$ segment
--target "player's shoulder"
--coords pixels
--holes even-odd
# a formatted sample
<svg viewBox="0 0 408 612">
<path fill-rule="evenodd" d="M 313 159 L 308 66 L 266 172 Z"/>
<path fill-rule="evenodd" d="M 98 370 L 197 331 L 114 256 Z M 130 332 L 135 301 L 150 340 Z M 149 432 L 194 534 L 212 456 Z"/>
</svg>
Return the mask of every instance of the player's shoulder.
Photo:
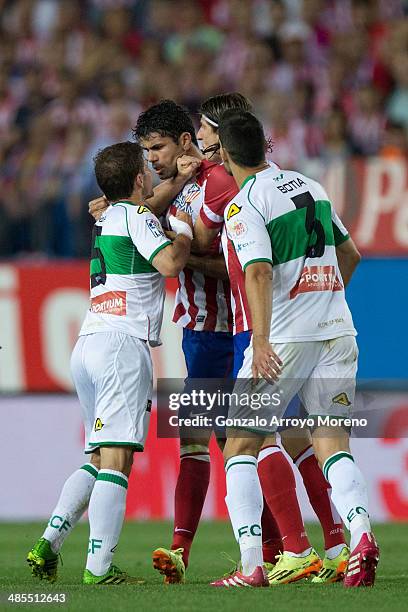
<svg viewBox="0 0 408 612">
<path fill-rule="evenodd" d="M 129 224 L 136 226 L 143 224 L 146 218 L 150 218 L 153 214 L 149 207 L 143 202 L 139 204 L 123 201 L 125 202 L 118 202 L 111 205 L 112 212 L 110 213 L 109 220 L 112 223 L 124 223 L 128 228 Z"/>
<path fill-rule="evenodd" d="M 207 188 L 210 187 L 222 191 L 237 190 L 236 182 L 232 176 L 227 173 L 223 164 L 217 164 L 213 164 L 209 167 L 207 167 Z"/>
</svg>

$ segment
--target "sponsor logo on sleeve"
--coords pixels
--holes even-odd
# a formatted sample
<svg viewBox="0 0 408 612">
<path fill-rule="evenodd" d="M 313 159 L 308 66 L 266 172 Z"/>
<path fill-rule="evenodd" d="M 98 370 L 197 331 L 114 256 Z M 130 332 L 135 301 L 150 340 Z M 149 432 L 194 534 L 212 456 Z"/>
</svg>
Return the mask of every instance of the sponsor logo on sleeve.
<svg viewBox="0 0 408 612">
<path fill-rule="evenodd" d="M 227 213 L 227 221 L 229 221 L 232 217 L 236 215 L 241 211 L 242 207 L 240 207 L 236 204 L 235 203 L 231 203 Z"/>
<path fill-rule="evenodd" d="M 117 291 L 115 292 L 111 291 L 91 298 L 91 304 L 90 308 L 91 312 L 98 314 L 105 314 L 121 316 L 125 316 L 127 312 L 126 291 Z"/>
<path fill-rule="evenodd" d="M 248 241 L 250 242 L 242 243 L 238 243 L 236 247 L 237 254 L 238 253 L 245 250 L 246 250 L 252 246 L 254 243 L 255 245 L 255 241 Z"/>
<path fill-rule="evenodd" d="M 157 238 L 161 237 L 165 237 L 162 227 L 159 221 L 159 220 L 154 219 L 150 218 L 145 221 L 148 228 L 153 235 L 153 236 Z"/>
<path fill-rule="evenodd" d="M 234 220 L 234 221 L 227 225 L 227 232 L 228 236 L 230 239 L 239 238 L 243 236 L 247 233 L 248 229 L 247 224 L 242 221 Z"/>
<path fill-rule="evenodd" d="M 336 273 L 335 266 L 329 265 L 324 266 L 308 266 L 304 267 L 301 275 L 295 285 L 291 290 L 289 295 L 290 299 L 294 299 L 298 294 L 303 293 L 321 291 L 340 291 L 344 289 L 342 284 Z"/>
</svg>

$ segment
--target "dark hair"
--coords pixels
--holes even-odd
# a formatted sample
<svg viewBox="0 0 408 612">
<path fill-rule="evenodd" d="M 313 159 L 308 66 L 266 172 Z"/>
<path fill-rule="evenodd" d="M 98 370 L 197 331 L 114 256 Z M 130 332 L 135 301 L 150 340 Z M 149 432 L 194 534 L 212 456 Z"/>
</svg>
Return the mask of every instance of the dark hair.
<svg viewBox="0 0 408 612">
<path fill-rule="evenodd" d="M 262 124 L 251 112 L 231 109 L 223 113 L 219 126 L 219 136 L 222 147 L 226 149 L 233 162 L 242 167 L 256 167 L 265 160 L 265 153 L 267 146 Z"/>
<path fill-rule="evenodd" d="M 157 133 L 164 137 L 166 136 L 171 138 L 177 143 L 181 135 L 186 132 L 190 134 L 194 144 L 197 145 L 197 141 L 194 126 L 191 118 L 187 110 L 183 107 L 170 100 L 162 100 L 139 115 L 135 128 L 133 130 L 133 136 L 138 140 L 145 138 L 153 133 Z"/>
<path fill-rule="evenodd" d="M 144 172 L 144 161 L 143 152 L 141 146 L 137 143 L 127 141 L 115 144 L 98 151 L 94 159 L 94 166 L 97 182 L 100 188 L 108 200 L 113 202 L 130 197 L 134 188 L 134 182 L 137 175 Z"/>
<path fill-rule="evenodd" d="M 248 111 L 252 111 L 252 105 L 248 99 L 238 92 L 233 92 L 229 93 L 225 93 L 210 97 L 203 102 L 198 110 L 199 114 L 204 115 L 219 125 L 222 114 L 227 110 L 234 109 Z"/>
</svg>

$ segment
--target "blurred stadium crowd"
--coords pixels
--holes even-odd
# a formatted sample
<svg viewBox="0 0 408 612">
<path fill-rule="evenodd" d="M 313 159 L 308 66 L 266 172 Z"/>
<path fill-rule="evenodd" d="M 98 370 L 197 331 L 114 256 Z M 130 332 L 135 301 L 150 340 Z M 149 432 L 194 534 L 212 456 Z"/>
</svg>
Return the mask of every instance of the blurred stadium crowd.
<svg viewBox="0 0 408 612">
<path fill-rule="evenodd" d="M 402 156 L 408 153 L 408 2 L 399 0 L 0 0 L 0 257 L 25 256 L 88 257 L 90 220 L 85 203 L 99 192 L 93 178 L 92 157 L 99 148 L 127 138 L 140 110 L 162 98 L 173 98 L 195 112 L 201 100 L 221 91 L 238 90 L 250 98 L 275 146 L 272 158 L 283 167 L 303 169 L 316 158 L 328 162 L 354 155 Z"/>
</svg>

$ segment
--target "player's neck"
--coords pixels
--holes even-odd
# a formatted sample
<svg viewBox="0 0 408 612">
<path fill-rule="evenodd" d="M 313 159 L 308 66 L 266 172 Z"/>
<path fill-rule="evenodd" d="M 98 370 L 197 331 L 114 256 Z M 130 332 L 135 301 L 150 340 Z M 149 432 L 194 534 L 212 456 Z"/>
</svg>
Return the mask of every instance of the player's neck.
<svg viewBox="0 0 408 612">
<path fill-rule="evenodd" d="M 197 146 L 193 144 L 191 144 L 191 145 L 187 151 L 185 151 L 185 155 L 186 155 L 197 158 L 197 159 L 201 160 L 205 159 L 205 157 Z"/>
<path fill-rule="evenodd" d="M 267 169 L 270 165 L 265 161 L 258 166 L 254 167 L 242 167 L 237 165 L 233 163 L 230 163 L 231 171 L 239 189 L 241 189 L 243 184 L 249 177 L 254 175 Z"/>
<path fill-rule="evenodd" d="M 138 205 L 142 205 L 143 203 L 144 198 L 143 197 L 142 190 L 137 190 L 132 193 L 130 197 L 120 199 L 115 202 L 112 202 L 112 204 L 123 201 L 130 202 L 133 204 Z"/>
</svg>

